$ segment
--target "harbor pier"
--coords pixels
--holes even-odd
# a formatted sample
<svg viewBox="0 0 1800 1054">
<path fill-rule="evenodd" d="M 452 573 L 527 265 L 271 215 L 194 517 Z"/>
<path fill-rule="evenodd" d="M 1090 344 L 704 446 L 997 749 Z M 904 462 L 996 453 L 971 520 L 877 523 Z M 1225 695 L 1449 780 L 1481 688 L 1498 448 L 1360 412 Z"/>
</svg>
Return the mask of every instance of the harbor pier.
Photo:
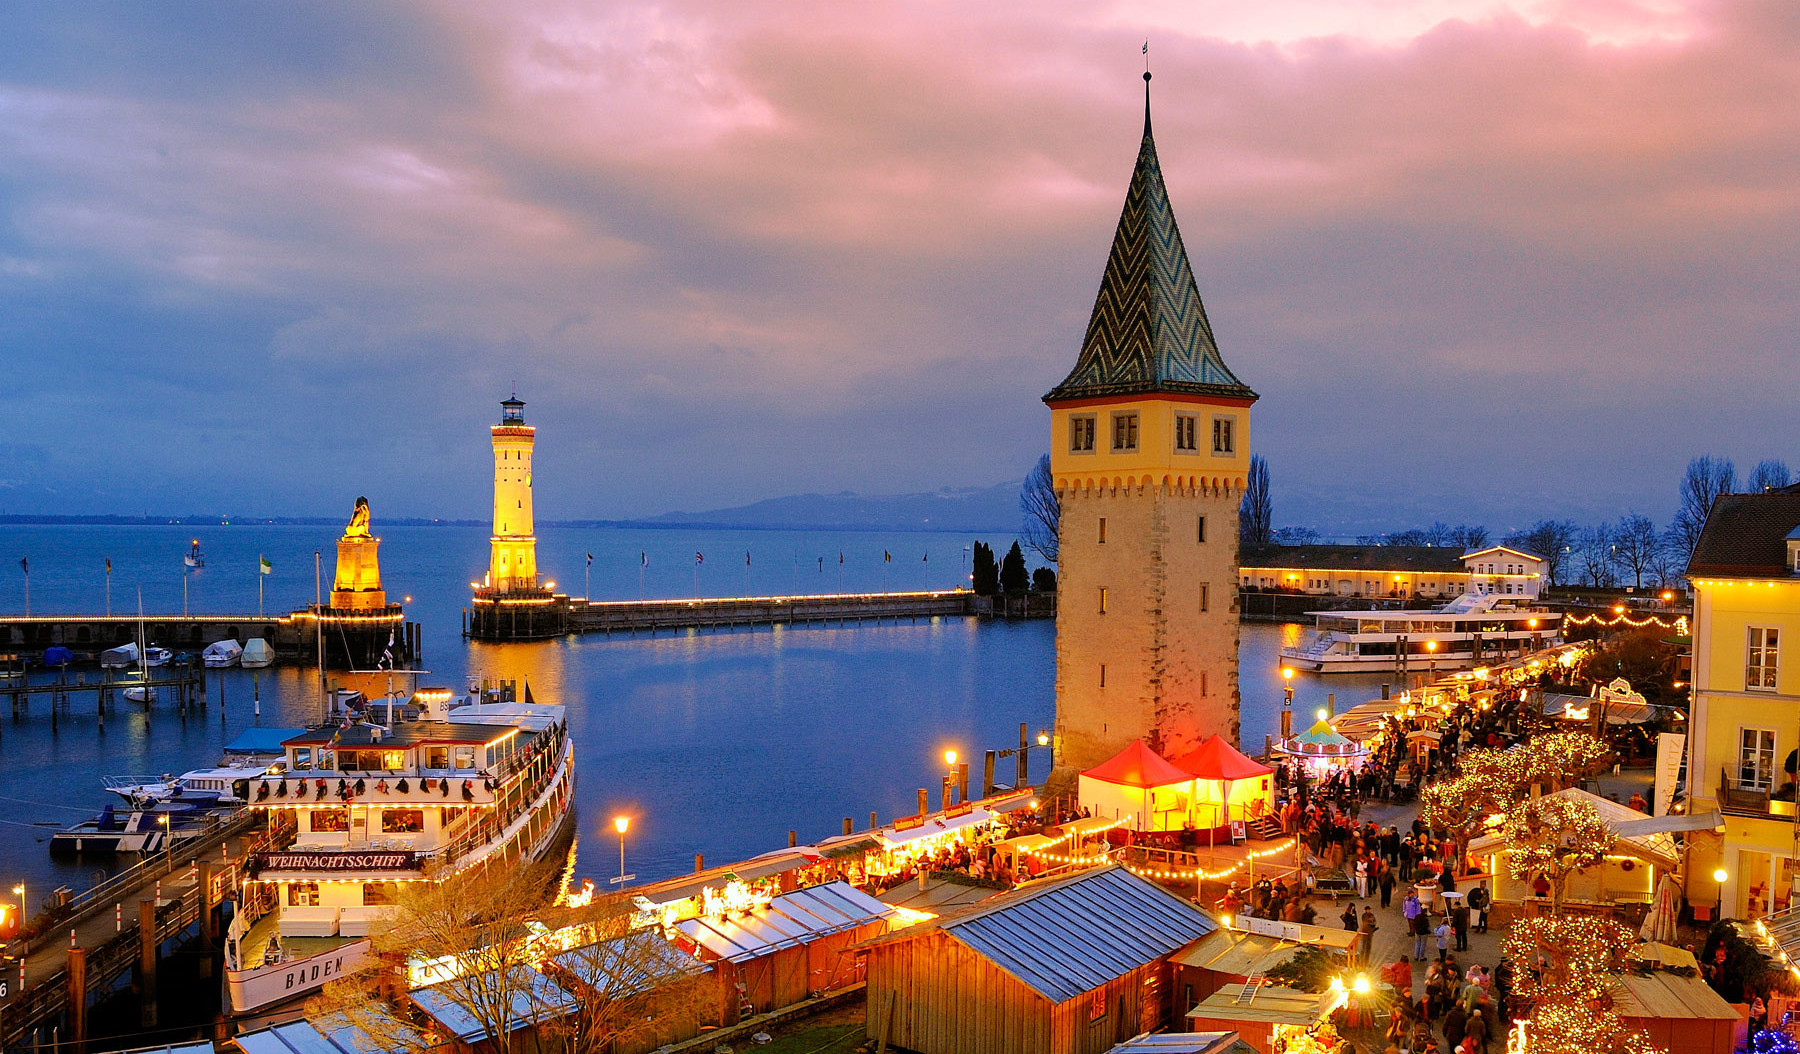
<svg viewBox="0 0 1800 1054">
<path fill-rule="evenodd" d="M 139 1028 L 157 1027 L 157 972 L 166 948 L 187 938 L 199 938 L 205 958 L 201 975 L 208 977 L 222 948 L 220 907 L 235 896 L 242 867 L 251 854 L 278 848 L 293 836 L 290 827 L 260 828 L 261 815 L 248 810 L 167 853 L 158 853 L 81 893 L 57 890 L 28 922 L 26 935 L 10 943 L 0 967 L 0 1049 L 15 1050 L 56 1040 L 80 1054 L 87 1050 L 89 1011 L 127 976 L 139 999 Z"/>
<path fill-rule="evenodd" d="M 146 615 L 141 619 L 145 644 L 197 654 L 208 645 L 230 639 L 242 644 L 259 637 L 268 644 L 278 662 L 313 663 L 319 659 L 321 630 L 325 665 L 334 668 L 367 669 L 380 659 L 392 635 L 395 662 L 416 662 L 422 645 L 419 623 L 407 621 L 400 604 L 384 605 L 374 610 L 340 607 L 328 604 L 274 616 L 230 614 L 210 615 Z M 47 650 L 59 646 L 72 652 L 74 664 L 97 664 L 104 651 L 138 641 L 140 622 L 138 616 L 66 615 L 0 616 L 0 663 L 42 665 Z"/>
<path fill-rule="evenodd" d="M 1056 607 L 1055 593 L 1036 593 L 1013 596 L 983 596 L 967 590 L 952 590 L 619 601 L 604 601 L 535 592 L 514 597 L 499 593 L 479 592 L 463 613 L 463 636 L 488 642 L 541 640 L 572 633 L 632 633 L 747 626 L 882 622 L 949 617 L 1054 618 Z"/>
</svg>

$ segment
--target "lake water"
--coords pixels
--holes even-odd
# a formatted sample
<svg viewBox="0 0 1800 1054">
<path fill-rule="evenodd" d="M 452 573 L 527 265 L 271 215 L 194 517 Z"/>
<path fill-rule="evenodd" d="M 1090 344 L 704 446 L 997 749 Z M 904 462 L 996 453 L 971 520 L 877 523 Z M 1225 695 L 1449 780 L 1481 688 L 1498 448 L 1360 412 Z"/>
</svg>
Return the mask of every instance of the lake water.
<svg viewBox="0 0 1800 1054">
<path fill-rule="evenodd" d="M 884 820 L 913 811 L 916 787 L 937 788 L 946 745 L 971 758 L 977 783 L 981 750 L 1014 746 L 1019 723 L 1045 729 L 1053 723 L 1054 629 L 1052 622 L 982 623 L 970 619 L 564 639 L 516 646 L 465 643 L 458 634 L 469 582 L 486 568 L 487 532 L 465 527 L 380 527 L 384 584 L 423 627 L 427 681 L 460 688 L 469 677 L 529 679 L 536 697 L 567 704 L 579 761 L 580 874 L 602 879 L 618 867 L 610 816 L 632 813 L 627 866 L 644 880 L 688 871 L 697 852 L 717 864 L 783 846 L 790 828 L 805 842 L 837 832 L 846 815 L 863 827 L 873 810 Z M 319 713 L 312 670 L 225 671 L 223 705 L 182 722 L 166 704 L 149 712 L 121 702 L 103 726 L 79 700 L 53 731 L 44 701 L 18 723 L 0 714 L 0 889 L 24 880 L 36 895 L 60 883 L 83 889 L 95 879 L 96 864 L 51 862 L 46 840 L 53 829 L 94 815 L 106 799 L 101 777 L 180 771 L 216 762 L 221 745 L 255 723 L 251 693 L 261 695 L 261 725 L 300 725 Z M 593 553 L 592 596 L 626 600 L 650 597 L 888 589 L 950 588 L 966 573 L 965 536 L 937 533 L 570 529 L 540 531 L 539 566 L 565 591 L 581 594 L 586 554 Z M 259 554 L 275 564 L 265 583 L 267 611 L 288 611 L 312 601 L 312 552 L 323 551 L 327 590 L 338 528 L 259 526 L 216 527 L 0 527 L 0 611 L 22 612 L 24 584 L 16 560 L 29 557 L 33 613 L 101 611 L 105 604 L 104 559 L 113 559 L 113 611 L 132 612 L 141 586 L 147 612 L 181 611 L 183 551 L 199 537 L 208 565 L 188 581 L 189 610 L 225 613 L 255 610 Z M 1246 624 L 1240 653 L 1244 748 L 1254 754 L 1279 721 L 1278 650 L 1300 627 Z M 1375 695 L 1380 676 L 1296 678 L 1296 708 L 1307 716 L 1334 691 L 1341 708 Z M 1034 777 L 1047 772 L 1047 752 L 1033 751 Z"/>
</svg>

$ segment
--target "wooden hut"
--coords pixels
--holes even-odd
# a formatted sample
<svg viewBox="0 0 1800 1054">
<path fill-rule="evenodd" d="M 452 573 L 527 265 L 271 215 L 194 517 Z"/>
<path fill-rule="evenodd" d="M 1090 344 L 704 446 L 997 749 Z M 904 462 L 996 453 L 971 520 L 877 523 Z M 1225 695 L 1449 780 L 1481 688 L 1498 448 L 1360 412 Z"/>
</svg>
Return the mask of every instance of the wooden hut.
<svg viewBox="0 0 1800 1054">
<path fill-rule="evenodd" d="M 531 967 L 517 966 L 508 981 L 451 981 L 415 990 L 410 994 L 413 1005 L 430 1019 L 445 1042 L 441 1046 L 450 1054 L 504 1054 L 522 1046 L 521 1035 L 540 1025 L 569 1016 L 576 1008 L 576 996 Z M 489 1035 L 488 1026 L 471 1008 L 478 1004 L 485 1005 L 490 993 L 508 1000 L 506 1018 L 511 1028 L 504 1044 Z"/>
<path fill-rule="evenodd" d="M 1745 1022 L 1742 1014 L 1699 978 L 1660 970 L 1645 974 L 1620 974 L 1613 989 L 1615 1007 L 1629 1026 L 1645 1031 L 1654 1047 L 1672 1054 L 1729 1054 L 1734 1049 L 1736 1032 Z"/>
<path fill-rule="evenodd" d="M 1345 1001 L 1342 989 L 1315 994 L 1276 986 L 1231 984 L 1219 989 L 1187 1013 L 1188 1027 L 1194 1031 L 1211 1032 L 1236 1029 L 1243 1040 L 1261 1054 L 1271 1054 L 1282 1046 L 1286 1036 L 1315 1028 Z"/>
<path fill-rule="evenodd" d="M 1237 921 L 1237 928 L 1225 926 L 1185 949 L 1174 958 L 1177 1007 L 1185 1013 L 1228 984 L 1242 984 L 1290 961 L 1305 947 L 1317 947 L 1345 963 L 1360 934 L 1343 929 L 1247 918 Z"/>
<path fill-rule="evenodd" d="M 1170 956 L 1217 928 L 1217 922 L 1196 907 L 1119 866 L 1107 866 L 1028 885 L 965 911 L 893 933 L 865 945 L 869 1036 L 919 1054 L 1103 1054 L 1118 1043 L 1169 1023 Z"/>
<path fill-rule="evenodd" d="M 1235 1032 L 1202 1033 L 1194 1032 L 1143 1034 L 1118 1044 L 1109 1050 L 1106 1054 L 1255 1054 L 1254 1048 L 1243 1042 Z"/>
<path fill-rule="evenodd" d="M 677 944 L 716 970 L 720 982 L 723 1024 L 733 1024 L 742 1017 L 793 1005 L 817 993 L 833 991 L 861 982 L 861 959 L 847 951 L 851 945 L 883 934 L 899 911 L 841 881 L 784 893 L 755 910 L 722 918 L 700 917 L 685 919 L 676 924 Z"/>
</svg>

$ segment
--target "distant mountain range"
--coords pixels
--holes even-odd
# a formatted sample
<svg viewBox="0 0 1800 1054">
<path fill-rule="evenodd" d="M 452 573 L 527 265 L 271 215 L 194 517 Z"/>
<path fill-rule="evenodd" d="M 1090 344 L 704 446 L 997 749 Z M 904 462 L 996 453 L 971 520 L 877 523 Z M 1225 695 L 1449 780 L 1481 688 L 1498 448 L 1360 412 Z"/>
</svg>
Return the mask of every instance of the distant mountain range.
<svg viewBox="0 0 1800 1054">
<path fill-rule="evenodd" d="M 785 529 L 969 531 L 1016 532 L 1021 518 L 1018 499 L 1022 481 L 1014 480 L 983 488 L 942 489 L 934 492 L 894 495 L 863 495 L 850 492 L 796 495 L 769 499 L 742 506 L 694 512 L 672 512 L 644 520 L 539 520 L 539 527 L 579 527 Z M 0 524 L 55 525 L 190 525 L 267 524 L 321 526 L 342 525 L 343 517 L 244 517 L 194 514 L 180 516 L 30 515 L 0 515 Z M 483 520 L 382 517 L 381 523 L 398 526 L 486 526 Z"/>
<path fill-rule="evenodd" d="M 850 492 L 785 496 L 736 507 L 695 512 L 674 512 L 640 521 L 589 521 L 576 524 L 605 523 L 616 526 L 790 529 L 966 531 L 1017 531 L 1021 517 L 1018 500 L 1022 481 L 1014 480 L 983 488 L 942 489 L 934 492 L 894 495 L 863 495 Z"/>
</svg>

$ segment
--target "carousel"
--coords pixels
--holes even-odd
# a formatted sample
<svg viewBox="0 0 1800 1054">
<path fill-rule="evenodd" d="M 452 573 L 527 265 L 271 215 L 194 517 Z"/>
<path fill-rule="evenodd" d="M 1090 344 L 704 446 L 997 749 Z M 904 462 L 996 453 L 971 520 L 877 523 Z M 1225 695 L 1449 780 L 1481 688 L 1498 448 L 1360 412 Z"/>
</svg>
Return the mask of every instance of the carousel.
<svg viewBox="0 0 1800 1054">
<path fill-rule="evenodd" d="M 1311 775 L 1321 777 L 1359 762 L 1370 754 L 1370 748 L 1338 732 L 1327 719 L 1322 716 L 1315 724 L 1303 732 L 1285 737 L 1274 745 L 1275 753 L 1300 761 Z"/>
</svg>

